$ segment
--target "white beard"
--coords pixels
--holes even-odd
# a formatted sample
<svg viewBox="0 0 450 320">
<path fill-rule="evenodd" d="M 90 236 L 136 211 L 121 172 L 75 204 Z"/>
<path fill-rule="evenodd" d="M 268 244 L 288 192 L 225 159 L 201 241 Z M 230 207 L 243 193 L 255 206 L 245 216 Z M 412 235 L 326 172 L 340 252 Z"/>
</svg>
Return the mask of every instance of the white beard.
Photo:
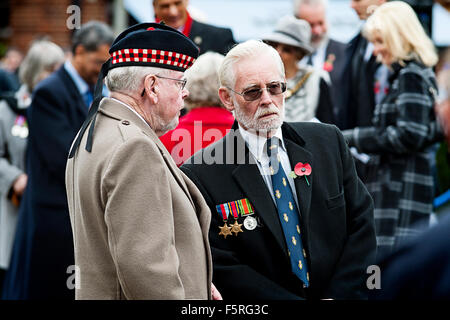
<svg viewBox="0 0 450 320">
<path fill-rule="evenodd" d="M 284 100 L 281 110 L 272 104 L 270 106 L 262 108 L 258 108 L 253 117 L 249 117 L 248 115 L 243 112 L 239 104 L 234 99 L 235 106 L 234 115 L 238 122 L 245 128 L 260 131 L 269 131 L 278 129 L 282 125 L 284 118 Z M 277 113 L 278 117 L 265 120 L 260 120 L 259 117 L 269 113 Z"/>
</svg>

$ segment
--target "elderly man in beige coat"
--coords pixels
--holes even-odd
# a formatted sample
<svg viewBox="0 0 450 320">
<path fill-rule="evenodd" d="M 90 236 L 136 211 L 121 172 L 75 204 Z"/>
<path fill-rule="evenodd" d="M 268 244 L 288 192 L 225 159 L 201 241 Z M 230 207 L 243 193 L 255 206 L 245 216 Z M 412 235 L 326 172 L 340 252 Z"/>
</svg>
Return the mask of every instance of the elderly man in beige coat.
<svg viewBox="0 0 450 320">
<path fill-rule="evenodd" d="M 101 80 L 97 84 L 95 102 L 71 149 L 66 170 L 66 184 L 70 214 L 74 237 L 76 270 L 76 299 L 219 299 L 220 295 L 211 283 L 212 273 L 208 234 L 210 222 L 210 211 L 198 189 L 177 167 L 158 137 L 178 124 L 179 113 L 188 94 L 182 72 L 191 66 L 198 54 L 198 50 L 190 40 L 174 29 L 164 25 L 145 23 L 130 28 L 120 34 L 111 47 L 109 63 L 104 65 L 100 78 L 106 75 L 106 83 L 111 93 L 110 98 L 103 98 L 98 106 Z"/>
</svg>

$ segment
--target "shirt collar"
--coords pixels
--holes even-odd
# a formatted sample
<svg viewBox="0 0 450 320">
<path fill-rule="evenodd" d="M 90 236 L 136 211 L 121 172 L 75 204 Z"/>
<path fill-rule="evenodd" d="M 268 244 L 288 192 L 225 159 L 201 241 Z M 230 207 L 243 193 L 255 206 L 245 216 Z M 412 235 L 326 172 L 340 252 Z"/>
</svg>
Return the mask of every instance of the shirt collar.
<svg viewBox="0 0 450 320">
<path fill-rule="evenodd" d="M 89 86 L 86 82 L 79 74 L 75 68 L 68 59 L 64 64 L 65 69 L 69 74 L 73 81 L 74 81 L 77 88 L 81 95 L 83 95 L 89 90 Z"/>
<path fill-rule="evenodd" d="M 249 150 L 256 159 L 260 162 L 268 162 L 269 160 L 267 155 L 265 151 L 264 152 L 265 145 L 267 138 L 252 133 L 246 130 L 238 123 L 240 133 L 246 143 Z M 279 138 L 281 142 L 280 147 L 281 145 L 281 150 L 286 151 L 285 145 L 283 139 L 281 127 L 279 127 L 273 137 Z"/>
</svg>

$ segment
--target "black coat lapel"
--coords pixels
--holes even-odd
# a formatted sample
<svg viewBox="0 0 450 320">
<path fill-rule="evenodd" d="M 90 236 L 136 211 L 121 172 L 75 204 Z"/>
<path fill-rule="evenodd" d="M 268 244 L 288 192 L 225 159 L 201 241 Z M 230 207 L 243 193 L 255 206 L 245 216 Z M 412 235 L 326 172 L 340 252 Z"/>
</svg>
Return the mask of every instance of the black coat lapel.
<svg viewBox="0 0 450 320">
<path fill-rule="evenodd" d="M 71 100 L 75 102 L 74 103 L 79 111 L 81 112 L 84 117 L 83 118 L 87 117 L 88 109 L 76 85 L 73 80 L 69 74 L 65 69 L 64 65 L 59 69 L 58 74 L 68 91 L 71 95 Z"/>
<path fill-rule="evenodd" d="M 232 174 L 237 183 L 240 187 L 255 209 L 256 214 L 258 214 L 267 228 L 271 231 L 280 247 L 285 253 L 287 256 L 287 250 L 283 233 L 277 213 L 277 210 L 270 194 L 262 177 L 256 164 L 244 164 L 238 166 L 233 172 Z"/>
<path fill-rule="evenodd" d="M 225 141 L 227 150 L 227 153 L 231 151 L 227 149 L 244 143 L 245 147 L 245 163 L 240 164 L 236 162 L 236 166 L 232 173 L 233 177 L 245 195 L 253 206 L 257 215 L 261 218 L 264 225 L 268 228 L 275 238 L 280 247 L 287 256 L 287 250 L 283 233 L 278 216 L 276 207 L 258 168 L 253 159 L 238 130 L 235 135 L 237 140 L 241 140 L 232 144 L 230 140 L 233 139 L 232 135 L 228 134 Z M 236 122 L 233 128 L 237 128 Z"/>
</svg>

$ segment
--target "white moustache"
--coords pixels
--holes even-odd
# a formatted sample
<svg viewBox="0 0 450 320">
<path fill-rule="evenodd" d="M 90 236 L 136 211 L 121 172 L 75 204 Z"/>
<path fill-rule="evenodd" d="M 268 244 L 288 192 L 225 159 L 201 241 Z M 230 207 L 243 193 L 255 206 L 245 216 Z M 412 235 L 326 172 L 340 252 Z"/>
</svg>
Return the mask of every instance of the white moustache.
<svg viewBox="0 0 450 320">
<path fill-rule="evenodd" d="M 274 106 L 271 106 L 267 108 L 269 109 L 257 109 L 257 111 L 255 115 L 255 119 L 257 119 L 264 116 L 271 114 L 277 114 L 279 117 L 280 113 L 279 109 Z"/>
</svg>

